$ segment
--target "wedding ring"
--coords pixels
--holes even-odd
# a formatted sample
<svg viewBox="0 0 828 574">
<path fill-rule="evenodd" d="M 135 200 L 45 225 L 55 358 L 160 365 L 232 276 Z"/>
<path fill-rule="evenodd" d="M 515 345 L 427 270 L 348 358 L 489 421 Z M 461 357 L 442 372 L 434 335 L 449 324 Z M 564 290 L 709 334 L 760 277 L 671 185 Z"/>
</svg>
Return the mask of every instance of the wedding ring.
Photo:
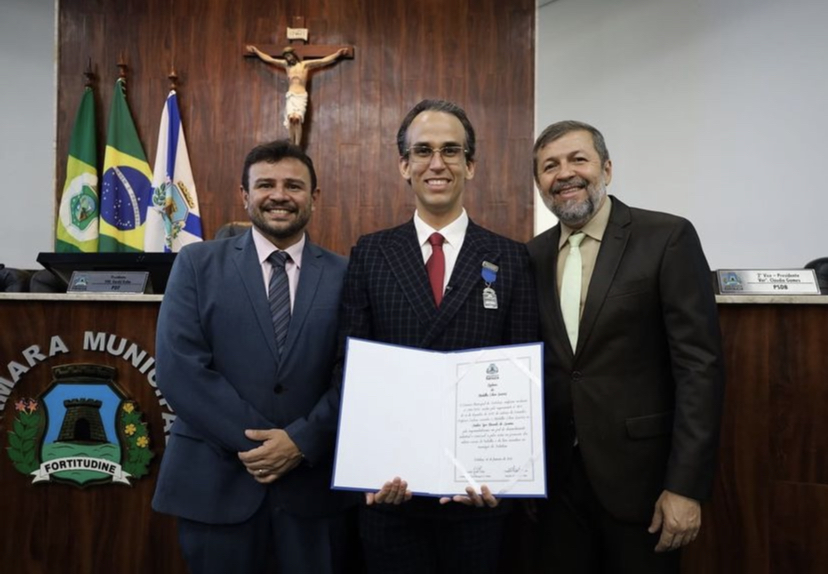
<svg viewBox="0 0 828 574">
<path fill-rule="evenodd" d="M 260 469 L 257 471 L 259 475 L 261 475 L 265 474 L 265 469 Z"/>
</svg>

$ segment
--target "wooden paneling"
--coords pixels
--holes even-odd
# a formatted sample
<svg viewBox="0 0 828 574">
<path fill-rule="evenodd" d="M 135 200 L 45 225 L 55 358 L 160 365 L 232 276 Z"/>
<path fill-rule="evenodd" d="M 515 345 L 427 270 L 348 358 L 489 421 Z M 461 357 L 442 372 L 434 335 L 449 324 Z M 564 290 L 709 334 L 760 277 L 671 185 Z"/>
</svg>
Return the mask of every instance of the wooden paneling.
<svg viewBox="0 0 828 574">
<path fill-rule="evenodd" d="M 828 545 L 825 540 L 828 535 L 828 485 L 776 482 L 772 489 L 770 516 L 774 531 L 773 543 L 770 549 L 770 571 L 774 573 L 823 574 L 828 570 Z"/>
<path fill-rule="evenodd" d="M 792 357 L 788 362 L 770 362 L 771 370 L 768 383 L 771 399 L 770 421 L 774 431 L 770 437 L 770 456 L 772 475 L 775 481 L 782 481 L 828 485 L 828 384 L 828 322 L 814 320 L 814 314 L 803 310 L 783 317 L 778 316 L 772 330 L 777 334 L 772 355 Z"/>
<path fill-rule="evenodd" d="M 481 224 L 520 241 L 532 237 L 533 183 L 531 169 L 534 104 L 534 0 L 484 1 L 291 0 L 275 3 L 262 0 L 123 0 L 62 0 L 59 4 L 59 37 L 56 195 L 61 195 L 68 141 L 84 81 L 82 73 L 90 57 L 99 76 L 96 88 L 99 143 L 102 161 L 106 123 L 120 53 L 128 63 L 127 98 L 151 166 L 154 161 L 159 120 L 168 85 L 166 75 L 173 64 L 180 78 L 179 100 L 207 238 L 224 222 L 246 218 L 237 192 L 244 155 L 257 143 L 288 136 L 282 122 L 287 83 L 284 72 L 242 55 L 245 44 L 286 44 L 285 29 L 292 16 L 304 16 L 313 44 L 354 44 L 355 58 L 312 73 L 309 84 L 310 104 L 305 123 L 305 144 L 316 165 L 323 194 L 322 205 L 309 229 L 316 241 L 345 255 L 361 234 L 400 223 L 412 216 L 413 196 L 397 170 L 396 132 L 403 115 L 418 101 L 429 96 L 453 100 L 465 108 L 475 126 L 479 144 L 477 174 L 467 189 L 466 206 L 471 217 Z"/>
<path fill-rule="evenodd" d="M 686 574 L 776 574 L 824 572 L 828 563 L 824 542 L 828 537 L 828 425 L 825 414 L 828 410 L 828 330 L 828 305 L 720 305 L 719 310 L 725 348 L 727 386 L 718 471 L 712 500 L 704 507 L 703 524 L 699 539 L 685 552 L 682 571 Z"/>
</svg>

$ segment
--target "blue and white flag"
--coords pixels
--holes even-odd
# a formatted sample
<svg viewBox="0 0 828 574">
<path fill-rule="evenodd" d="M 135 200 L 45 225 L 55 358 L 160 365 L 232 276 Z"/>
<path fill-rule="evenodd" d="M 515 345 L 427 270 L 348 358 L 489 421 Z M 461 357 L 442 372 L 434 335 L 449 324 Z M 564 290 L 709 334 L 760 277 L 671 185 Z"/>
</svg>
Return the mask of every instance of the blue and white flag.
<svg viewBox="0 0 828 574">
<path fill-rule="evenodd" d="M 178 252 L 184 245 L 203 240 L 202 228 L 198 200 L 178 107 L 176 93 L 173 89 L 168 96 L 162 114 L 152 184 L 152 200 L 148 211 L 144 239 L 144 252 Z"/>
</svg>

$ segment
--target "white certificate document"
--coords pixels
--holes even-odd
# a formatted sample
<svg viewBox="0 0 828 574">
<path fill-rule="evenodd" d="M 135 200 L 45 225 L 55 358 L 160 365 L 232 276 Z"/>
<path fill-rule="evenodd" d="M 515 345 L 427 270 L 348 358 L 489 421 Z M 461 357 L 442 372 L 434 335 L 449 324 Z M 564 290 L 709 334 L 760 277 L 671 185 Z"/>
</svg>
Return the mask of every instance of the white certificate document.
<svg viewBox="0 0 828 574">
<path fill-rule="evenodd" d="M 542 343 L 486 348 L 445 353 L 397 346 L 349 338 L 343 380 L 340 418 L 332 487 L 338 489 L 377 491 L 386 482 L 398 476 L 407 481 L 409 489 L 416 494 L 436 496 L 463 494 L 469 484 L 479 492 L 484 483 L 499 497 L 546 497 L 544 445 Z"/>
</svg>

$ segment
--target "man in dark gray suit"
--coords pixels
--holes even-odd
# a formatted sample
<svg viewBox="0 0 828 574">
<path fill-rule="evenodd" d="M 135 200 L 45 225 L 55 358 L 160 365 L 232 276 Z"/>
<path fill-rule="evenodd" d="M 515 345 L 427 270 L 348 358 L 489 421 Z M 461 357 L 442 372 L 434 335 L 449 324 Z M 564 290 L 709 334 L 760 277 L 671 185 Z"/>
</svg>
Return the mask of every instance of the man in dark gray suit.
<svg viewBox="0 0 828 574">
<path fill-rule="evenodd" d="M 343 334 L 397 345 L 445 351 L 532 342 L 537 341 L 537 306 L 525 246 L 486 230 L 470 220 L 463 206 L 466 182 L 475 175 L 475 132 L 464 111 L 455 104 L 440 100 L 423 100 L 408 113 L 398 131 L 399 170 L 414 192 L 416 211 L 413 218 L 402 225 L 361 237 L 351 253 L 343 299 Z M 468 497 L 455 497 L 455 501 L 411 496 L 406 483 L 398 477 L 384 485 L 379 492 L 368 494 L 360 515 L 360 531 L 370 572 L 379 574 L 416 573 L 486 574 L 496 571 L 506 508 L 483 486 L 480 493 L 468 488 Z M 423 424 L 429 424 L 430 413 L 423 413 Z M 379 438 L 384 429 L 375 429 Z"/>
<path fill-rule="evenodd" d="M 587 124 L 569 121 L 548 126 L 534 146 L 535 179 L 543 200 L 561 223 L 535 238 L 528 246 L 536 277 L 545 350 L 546 410 L 551 486 L 545 521 L 549 529 L 550 564 L 566 573 L 621 573 L 678 572 L 678 550 L 696 538 L 701 522 L 701 502 L 710 495 L 715 467 L 724 387 L 721 341 L 710 271 L 694 228 L 687 220 L 671 215 L 632 208 L 605 193 L 612 176 L 612 165 L 602 134 Z"/>
<path fill-rule="evenodd" d="M 337 317 L 347 260 L 310 242 L 304 232 L 320 194 L 312 161 L 299 147 L 285 141 L 258 146 L 248 154 L 243 168 L 241 196 L 254 227 L 239 237 L 188 245 L 177 256 L 160 311 L 156 343 L 158 385 L 177 415 L 164 456 L 153 503 L 155 510 L 178 516 L 182 551 L 192 573 L 341 573 L 345 565 L 346 509 L 352 498 L 329 490 L 340 391 L 330 385 L 336 350 Z"/>
</svg>

